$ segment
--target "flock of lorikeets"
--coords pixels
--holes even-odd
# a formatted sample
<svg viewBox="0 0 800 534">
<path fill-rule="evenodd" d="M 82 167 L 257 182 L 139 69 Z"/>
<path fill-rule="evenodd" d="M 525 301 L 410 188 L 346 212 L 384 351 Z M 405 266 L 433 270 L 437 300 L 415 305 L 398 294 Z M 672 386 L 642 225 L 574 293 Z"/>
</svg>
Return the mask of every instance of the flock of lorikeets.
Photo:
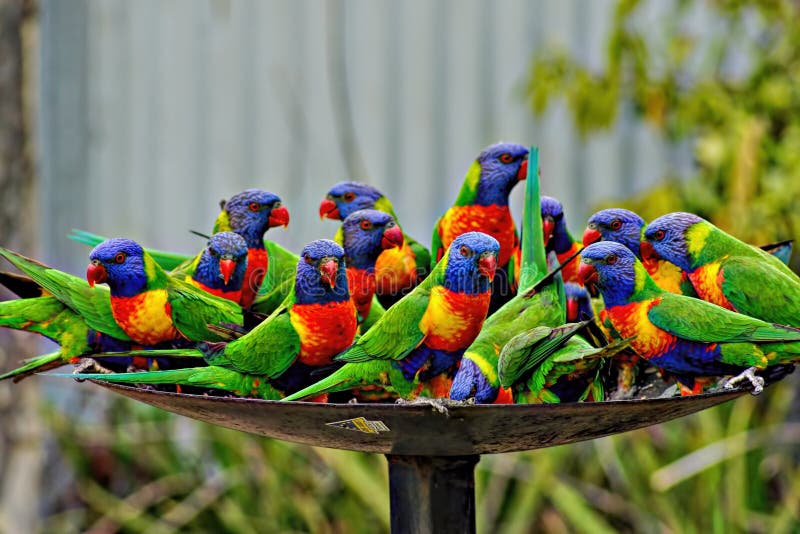
<svg viewBox="0 0 800 534">
<path fill-rule="evenodd" d="M 640 371 L 654 370 L 686 394 L 698 393 L 720 377 L 733 376 L 726 384 L 745 382 L 760 392 L 764 374 L 788 373 L 800 359 L 800 278 L 785 265 L 792 243 L 779 243 L 769 251 L 741 242 L 692 213 L 671 213 L 649 222 L 625 209 L 607 209 L 591 215 L 581 243 L 568 232 L 561 203 L 539 193 L 538 151 L 510 142 L 486 147 L 470 166 L 454 204 L 436 221 L 430 250 L 403 233 L 390 201 L 372 186 L 357 182 L 340 182 L 331 188 L 319 206 L 320 217 L 343 221 L 333 240 L 321 239 L 307 244 L 298 256 L 263 237 L 269 228 L 289 225 L 289 212 L 276 194 L 258 189 L 244 190 L 223 203 L 205 248 L 194 258 L 145 248 L 128 238 L 109 239 L 75 230 L 70 238 L 93 247 L 84 280 L 2 248 L 0 254 L 24 274 L 0 272 L 0 282 L 21 298 L 0 302 L 0 326 L 35 332 L 59 343 L 58 351 L 31 359 L 1 377 L 16 380 L 69 363 L 76 364 L 75 377 L 192 393 L 335 402 L 439 398 L 485 403 L 595 401 L 633 396 Z M 521 236 L 517 231 L 508 203 L 513 187 L 527 179 Z"/>
</svg>

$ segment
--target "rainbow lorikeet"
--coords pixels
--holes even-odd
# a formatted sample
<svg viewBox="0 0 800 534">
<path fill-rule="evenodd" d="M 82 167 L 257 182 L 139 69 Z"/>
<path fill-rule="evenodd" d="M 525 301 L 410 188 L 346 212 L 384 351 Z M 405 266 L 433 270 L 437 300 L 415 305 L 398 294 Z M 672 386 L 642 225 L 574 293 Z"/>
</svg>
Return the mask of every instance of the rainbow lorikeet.
<svg viewBox="0 0 800 534">
<path fill-rule="evenodd" d="M 595 318 L 594 308 L 591 300 L 591 296 L 586 288 L 574 282 L 565 282 L 564 284 L 566 321 L 570 323 L 575 323 Z"/>
<path fill-rule="evenodd" d="M 36 333 L 48 338 L 60 345 L 59 350 L 24 361 L 22 366 L 0 375 L 0 380 L 12 378 L 16 381 L 23 379 L 32 374 L 55 368 L 70 363 L 78 363 L 81 357 L 97 352 L 109 352 L 127 350 L 131 348 L 131 342 L 113 319 L 108 307 L 104 328 L 122 338 L 118 339 L 91 328 L 84 317 L 64 303 L 51 295 L 32 279 L 10 273 L 0 272 L 0 282 L 23 298 L 0 302 L 0 327 L 4 327 Z M 103 322 L 103 314 L 97 314 L 93 323 L 96 327 Z"/>
<path fill-rule="evenodd" d="M 376 292 L 381 303 L 385 308 L 390 306 L 424 279 L 430 271 L 430 252 L 421 244 L 409 236 L 404 234 L 404 243 L 401 247 L 387 249 L 379 256 L 375 266 Z M 321 218 L 344 220 L 355 211 L 363 209 L 374 209 L 391 215 L 399 226 L 398 219 L 390 200 L 372 185 L 354 181 L 344 181 L 334 185 L 320 203 L 319 212 Z M 343 245 L 341 228 L 333 239 Z"/>
<path fill-rule="evenodd" d="M 185 280 L 213 295 L 239 303 L 241 298 L 241 293 L 247 267 L 248 249 L 246 241 L 238 234 L 226 231 L 214 234 L 209 238 L 207 247 L 201 254 L 193 273 Z"/>
<path fill-rule="evenodd" d="M 575 255 L 582 247 L 582 243 L 574 239 L 567 227 L 562 204 L 557 199 L 547 196 L 542 196 L 540 202 L 541 207 L 542 227 L 544 235 L 544 242 L 546 253 L 553 251 L 556 255 L 559 264 L 563 264 L 568 258 L 574 258 L 561 269 L 562 281 L 576 283 L 579 263 L 579 259 Z"/>
<path fill-rule="evenodd" d="M 662 259 L 654 258 L 642 258 L 640 247 L 646 223 L 639 215 L 629 210 L 620 208 L 609 208 L 597 212 L 590 217 L 583 236 L 583 245 L 587 246 L 592 243 L 600 241 L 612 241 L 622 244 L 628 248 L 640 259 L 650 275 L 661 288 L 670 292 L 695 297 L 697 295 L 687 275 L 673 264 Z"/>
<path fill-rule="evenodd" d="M 289 213 L 279 197 L 273 193 L 258 189 L 247 189 L 231 197 L 230 200 L 221 202 L 221 211 L 214 224 L 213 233 L 228 231 L 236 232 L 246 240 L 248 248 L 248 260 L 239 304 L 248 309 L 261 287 L 266 275 L 270 284 L 267 289 L 273 287 L 293 275 L 294 263 L 293 256 L 276 244 L 264 241 L 264 234 L 270 228 L 277 226 L 287 226 L 289 222 Z M 146 250 L 162 268 L 171 270 L 174 275 L 191 275 L 197 267 L 201 254 L 193 257 L 150 249 Z M 79 242 L 93 246 L 105 241 L 104 237 L 75 229 L 69 237 Z M 270 257 L 274 261 L 270 265 Z"/>
<path fill-rule="evenodd" d="M 479 403 L 513 403 L 510 391 L 501 387 L 497 373 L 498 358 L 503 347 L 514 335 L 540 325 L 556 326 L 565 323 L 563 300 L 563 285 L 555 270 L 547 274 L 547 262 L 544 247 L 541 213 L 539 192 L 538 149 L 532 147 L 527 168 L 527 177 L 523 215 L 520 286 L 519 293 L 488 318 L 476 339 L 466 350 L 450 390 L 450 398 L 456 400 L 474 399 Z"/>
<path fill-rule="evenodd" d="M 500 244 L 500 252 L 498 268 L 493 282 L 491 314 L 516 294 L 516 277 L 515 268 L 519 258 L 519 239 L 509 206 L 509 195 L 516 184 L 527 177 L 528 148 L 512 143 L 498 143 L 485 148 L 471 165 L 467 173 L 455 203 L 438 219 L 433 230 L 431 252 L 435 263 L 442 258 L 445 250 L 458 235 L 470 231 L 481 231 L 497 239 Z"/>
<path fill-rule="evenodd" d="M 231 342 L 201 343 L 197 349 L 147 352 L 159 356 L 179 355 L 206 359 L 209 367 L 144 373 L 100 375 L 78 375 L 79 378 L 89 378 L 115 382 L 192 385 L 224 390 L 240 395 L 253 395 L 270 399 L 280 398 L 284 392 L 294 391 L 318 379 L 310 374 L 312 370 L 331 365 L 333 357 L 352 345 L 357 330 L 356 311 L 349 294 L 343 248 L 331 240 L 317 240 L 306 245 L 297 264 L 295 284 L 282 306 L 264 321 L 248 333 Z"/>
<path fill-rule="evenodd" d="M 346 217 L 342 225 L 342 234 L 350 293 L 358 314 L 359 324 L 363 322 L 370 314 L 376 287 L 376 261 L 384 251 L 403 246 L 403 233 L 391 214 L 371 209 L 354 211 Z"/>
<path fill-rule="evenodd" d="M 686 272 L 699 297 L 725 308 L 767 321 L 800 327 L 800 278 L 778 258 L 756 247 L 747 244 L 726 233 L 701 217 L 686 212 L 676 212 L 657 218 L 648 225 L 644 233 L 645 240 L 642 244 L 643 256 L 667 260 Z"/>
<path fill-rule="evenodd" d="M 90 289 L 95 291 L 93 298 L 108 298 L 107 293 L 95 288 L 95 284 L 106 282 L 110 289 L 110 307 L 115 320 L 129 338 L 139 344 L 149 346 L 184 339 L 191 341 L 216 340 L 220 337 L 206 326 L 223 323 L 241 325 L 243 321 L 241 308 L 234 302 L 207 293 L 188 283 L 168 275 L 138 243 L 128 239 L 114 238 L 100 244 L 92 250 L 86 276 Z M 56 288 L 60 291 L 76 292 L 74 287 Z M 49 286 L 45 286 L 49 291 L 54 292 Z"/>
<path fill-rule="evenodd" d="M 770 323 L 731 311 L 698 299 L 667 292 L 657 286 L 640 262 L 628 248 L 613 242 L 599 242 L 586 247 L 582 252 L 581 277 L 585 284 L 595 285 L 601 292 L 609 318 L 616 331 L 626 338 L 632 338 L 631 347 L 641 357 L 675 375 L 681 384 L 692 385 L 695 377 L 718 376 L 740 373 L 751 381 L 755 392 L 760 392 L 764 380 L 754 375 L 754 371 L 778 364 L 794 363 L 800 360 L 800 329 Z"/>
<path fill-rule="evenodd" d="M 379 386 L 405 399 L 415 398 L 421 389 L 428 388 L 430 396 L 447 393 L 436 383 L 449 385 L 448 376 L 458 364 L 464 350 L 474 339 L 480 330 L 487 313 L 490 299 L 491 283 L 496 268 L 499 245 L 496 239 L 479 232 L 468 232 L 456 238 L 451 244 L 442 260 L 422 283 L 388 310 L 372 328 L 335 360 L 347 363 L 328 377 L 284 399 L 297 400 L 321 394 L 366 387 Z"/>
<path fill-rule="evenodd" d="M 512 389 L 515 403 L 554 403 L 590 400 L 601 401 L 605 399 L 604 380 L 602 373 L 602 359 L 614 356 L 628 345 L 628 341 L 617 341 L 604 347 L 596 348 L 583 338 L 575 334 L 586 326 L 586 322 L 570 323 L 557 327 L 540 326 L 514 336 L 502 349 L 498 364 L 498 374 L 501 386 Z"/>
</svg>

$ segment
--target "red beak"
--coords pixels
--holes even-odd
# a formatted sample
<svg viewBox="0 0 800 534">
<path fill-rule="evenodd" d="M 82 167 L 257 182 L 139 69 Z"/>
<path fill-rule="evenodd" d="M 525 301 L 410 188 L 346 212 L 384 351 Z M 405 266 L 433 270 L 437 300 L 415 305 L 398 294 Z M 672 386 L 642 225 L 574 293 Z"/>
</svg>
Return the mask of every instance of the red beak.
<svg viewBox="0 0 800 534">
<path fill-rule="evenodd" d="M 287 227 L 289 223 L 290 219 L 288 210 L 285 206 L 280 206 L 271 211 L 268 222 L 270 228 L 274 227 L 281 226 Z"/>
<path fill-rule="evenodd" d="M 566 304 L 566 318 L 567 322 L 578 322 L 578 312 L 579 308 L 578 305 L 578 301 L 574 299 L 567 299 Z"/>
<path fill-rule="evenodd" d="M 479 257 L 478 264 L 478 270 L 480 274 L 488 278 L 493 279 L 495 272 L 497 264 L 497 260 L 495 254 Z"/>
<path fill-rule="evenodd" d="M 547 247 L 549 240 L 552 236 L 554 228 L 554 221 L 551 216 L 547 216 L 542 219 L 543 236 L 544 246 Z"/>
<path fill-rule="evenodd" d="M 588 287 L 592 286 L 598 282 L 598 274 L 596 269 L 592 264 L 586 263 L 581 262 L 579 269 L 578 276 L 579 279 L 584 286 Z"/>
<path fill-rule="evenodd" d="M 336 281 L 336 276 L 338 268 L 338 262 L 334 259 L 330 259 L 320 264 L 319 268 L 321 279 L 328 283 L 332 289 L 335 285 Z"/>
<path fill-rule="evenodd" d="M 526 180 L 528 171 L 528 160 L 524 159 L 520 165 L 517 175 L 518 180 Z"/>
<path fill-rule="evenodd" d="M 102 283 L 106 281 L 107 277 L 107 272 L 104 266 L 100 263 L 91 262 L 87 268 L 86 277 L 90 287 L 94 287 L 95 283 Z"/>
<path fill-rule="evenodd" d="M 327 198 L 326 198 L 321 201 L 319 208 L 320 219 L 328 218 L 336 220 L 342 219 L 335 202 Z"/>
<path fill-rule="evenodd" d="M 219 263 L 220 271 L 222 275 L 225 285 L 229 283 L 231 277 L 236 267 L 236 262 L 231 259 L 221 259 Z"/>
<path fill-rule="evenodd" d="M 395 225 L 390 228 L 388 228 L 384 231 L 381 243 L 381 247 L 384 249 L 388 249 L 402 246 L 404 242 L 404 237 L 401 228 Z"/>
<path fill-rule="evenodd" d="M 600 232 L 596 229 L 587 227 L 584 232 L 582 240 L 584 248 L 591 244 L 600 241 L 602 237 Z"/>
</svg>

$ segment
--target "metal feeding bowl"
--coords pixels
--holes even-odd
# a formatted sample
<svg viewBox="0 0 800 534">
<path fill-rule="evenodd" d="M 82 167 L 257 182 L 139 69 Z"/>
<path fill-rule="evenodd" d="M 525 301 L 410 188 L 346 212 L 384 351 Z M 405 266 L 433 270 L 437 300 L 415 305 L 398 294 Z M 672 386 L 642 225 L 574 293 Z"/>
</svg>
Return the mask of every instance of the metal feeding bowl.
<svg viewBox="0 0 800 534">
<path fill-rule="evenodd" d="M 389 465 L 390 520 L 392 532 L 403 533 L 475 532 L 474 468 L 482 454 L 522 451 L 583 441 L 653 425 L 706 409 L 750 393 L 743 389 L 724 390 L 695 396 L 586 403 L 507 405 L 455 405 L 435 406 L 428 404 L 336 404 L 268 401 L 257 399 L 220 397 L 173 393 L 105 383 L 96 384 L 120 394 L 165 410 L 217 425 L 250 433 L 309 445 L 385 454 Z"/>
</svg>

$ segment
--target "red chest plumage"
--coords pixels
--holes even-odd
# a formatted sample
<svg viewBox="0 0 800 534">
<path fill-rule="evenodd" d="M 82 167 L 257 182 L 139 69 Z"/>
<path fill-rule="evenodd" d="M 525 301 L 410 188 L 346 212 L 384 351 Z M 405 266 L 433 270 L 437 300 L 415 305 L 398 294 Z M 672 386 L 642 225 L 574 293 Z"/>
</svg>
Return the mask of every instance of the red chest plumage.
<svg viewBox="0 0 800 534">
<path fill-rule="evenodd" d="M 426 334 L 425 345 L 431 348 L 452 351 L 464 349 L 472 343 L 479 333 L 487 314 L 491 295 L 490 291 L 474 295 L 453 292 L 438 285 L 432 290 L 429 305 L 420 323 L 421 330 Z"/>
<path fill-rule="evenodd" d="M 111 297 L 112 314 L 119 325 L 133 341 L 142 345 L 153 345 L 161 342 L 174 340 L 182 337 L 179 331 L 175 328 L 171 316 L 171 309 L 166 290 L 151 290 L 132 297 Z"/>
<path fill-rule="evenodd" d="M 464 233 L 472 231 L 481 231 L 497 239 L 500 245 L 500 251 L 498 259 L 498 266 L 503 267 L 507 264 L 518 243 L 514 222 L 509 207 L 496 205 L 484 206 L 474 205 L 476 206 L 452 206 L 443 217 L 439 224 L 439 231 L 443 247 L 448 247 L 456 237 Z"/>
<path fill-rule="evenodd" d="M 352 267 L 348 267 L 346 271 L 351 298 L 362 320 L 366 318 L 369 314 L 373 297 L 375 293 L 376 283 L 375 271 L 370 272 Z"/>
<path fill-rule="evenodd" d="M 307 365 L 318 366 L 330 364 L 333 357 L 341 352 L 352 344 L 357 328 L 356 310 L 352 300 L 334 303 L 295 305 L 290 309 L 290 321 L 300 337 L 301 344 L 299 361 Z"/>
<path fill-rule="evenodd" d="M 248 260 L 241 291 L 240 305 L 244 308 L 248 308 L 252 303 L 260 288 L 268 267 L 268 255 L 266 249 L 256 249 L 252 248 L 248 250 Z"/>
</svg>

